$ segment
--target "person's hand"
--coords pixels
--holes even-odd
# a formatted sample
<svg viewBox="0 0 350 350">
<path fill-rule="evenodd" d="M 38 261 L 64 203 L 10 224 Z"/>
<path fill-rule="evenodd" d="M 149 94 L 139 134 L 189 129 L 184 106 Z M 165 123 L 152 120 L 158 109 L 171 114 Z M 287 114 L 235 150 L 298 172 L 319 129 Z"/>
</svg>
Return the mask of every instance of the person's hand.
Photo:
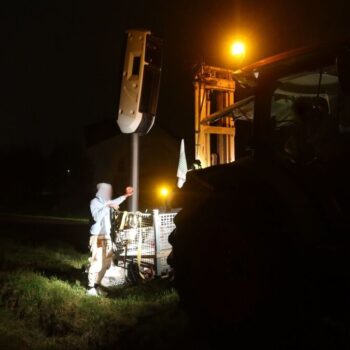
<svg viewBox="0 0 350 350">
<path fill-rule="evenodd" d="M 128 197 L 133 195 L 134 191 L 133 187 L 128 186 L 130 187 L 126 187 L 125 191 L 125 195 Z"/>
</svg>

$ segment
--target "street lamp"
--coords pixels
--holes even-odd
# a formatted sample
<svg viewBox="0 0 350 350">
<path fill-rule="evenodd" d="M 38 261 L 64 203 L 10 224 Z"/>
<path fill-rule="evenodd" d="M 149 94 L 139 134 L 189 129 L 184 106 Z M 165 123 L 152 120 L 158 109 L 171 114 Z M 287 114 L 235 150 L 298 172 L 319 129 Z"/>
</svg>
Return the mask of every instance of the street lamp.
<svg viewBox="0 0 350 350">
<path fill-rule="evenodd" d="M 166 187 L 161 187 L 160 189 L 160 193 L 161 197 L 166 198 L 169 194 L 169 189 Z"/>
<path fill-rule="evenodd" d="M 243 42 L 239 41 L 236 41 L 232 43 L 231 48 L 231 54 L 236 57 L 241 58 L 243 58 L 245 55 L 245 45 Z"/>
<path fill-rule="evenodd" d="M 166 211 L 169 209 L 169 201 L 168 203 L 170 193 L 170 189 L 168 187 L 164 186 L 163 186 L 159 188 L 159 194 L 162 199 L 165 212 Z"/>
</svg>

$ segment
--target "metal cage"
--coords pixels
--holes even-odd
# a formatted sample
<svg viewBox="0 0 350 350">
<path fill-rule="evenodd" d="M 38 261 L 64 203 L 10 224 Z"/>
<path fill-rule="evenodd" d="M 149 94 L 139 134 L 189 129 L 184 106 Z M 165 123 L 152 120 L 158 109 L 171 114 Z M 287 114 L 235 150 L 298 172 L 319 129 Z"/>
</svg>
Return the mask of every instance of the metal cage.
<svg viewBox="0 0 350 350">
<path fill-rule="evenodd" d="M 138 266 L 138 271 L 143 278 L 148 278 L 156 276 L 167 276 L 171 270 L 167 262 L 167 257 L 171 251 L 171 247 L 168 241 L 168 237 L 175 227 L 174 220 L 177 212 L 165 213 L 159 213 L 159 210 L 153 210 L 152 213 L 130 212 L 121 212 L 111 211 L 112 230 L 111 235 L 113 246 L 119 266 L 121 265 L 128 269 L 130 265 Z"/>
</svg>

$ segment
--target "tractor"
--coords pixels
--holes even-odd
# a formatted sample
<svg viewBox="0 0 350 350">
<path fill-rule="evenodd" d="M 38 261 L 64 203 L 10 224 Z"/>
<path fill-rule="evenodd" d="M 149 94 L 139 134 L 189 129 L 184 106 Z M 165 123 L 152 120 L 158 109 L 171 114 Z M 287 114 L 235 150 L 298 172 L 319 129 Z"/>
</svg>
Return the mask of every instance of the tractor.
<svg viewBox="0 0 350 350">
<path fill-rule="evenodd" d="M 259 337 L 278 338 L 280 346 L 288 332 L 291 340 L 296 333 L 302 334 L 303 344 L 307 343 L 305 334 L 334 322 L 346 322 L 350 314 L 350 73 L 350 41 L 306 47 L 276 55 L 235 71 L 234 78 L 242 88 L 252 92 L 249 102 L 253 110 L 252 133 L 248 156 L 238 159 L 231 163 L 188 172 L 186 184 L 174 195 L 173 206 L 183 208 L 175 218 L 176 230 L 168 237 L 173 249 L 168 261 L 174 270 L 174 282 L 183 306 L 194 321 L 208 329 L 229 334 L 232 339 L 240 339 L 245 344 L 257 344 Z M 236 109 L 234 104 L 230 112 L 234 120 L 242 117 L 242 103 Z"/>
</svg>

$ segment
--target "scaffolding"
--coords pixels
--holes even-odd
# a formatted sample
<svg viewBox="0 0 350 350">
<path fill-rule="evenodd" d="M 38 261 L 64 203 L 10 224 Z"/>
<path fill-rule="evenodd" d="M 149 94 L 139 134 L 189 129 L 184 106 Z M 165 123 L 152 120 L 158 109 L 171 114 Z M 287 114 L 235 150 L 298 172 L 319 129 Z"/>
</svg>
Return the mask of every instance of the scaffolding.
<svg viewBox="0 0 350 350">
<path fill-rule="evenodd" d="M 195 99 L 195 158 L 201 161 L 202 167 L 207 167 L 212 165 L 229 163 L 235 160 L 235 148 L 234 144 L 235 130 L 234 122 L 233 118 L 228 117 L 222 118 L 217 121 L 208 121 L 209 116 L 225 108 L 234 104 L 234 100 L 235 82 L 233 78 L 233 71 L 217 67 L 202 64 L 196 73 L 194 81 Z"/>
</svg>

